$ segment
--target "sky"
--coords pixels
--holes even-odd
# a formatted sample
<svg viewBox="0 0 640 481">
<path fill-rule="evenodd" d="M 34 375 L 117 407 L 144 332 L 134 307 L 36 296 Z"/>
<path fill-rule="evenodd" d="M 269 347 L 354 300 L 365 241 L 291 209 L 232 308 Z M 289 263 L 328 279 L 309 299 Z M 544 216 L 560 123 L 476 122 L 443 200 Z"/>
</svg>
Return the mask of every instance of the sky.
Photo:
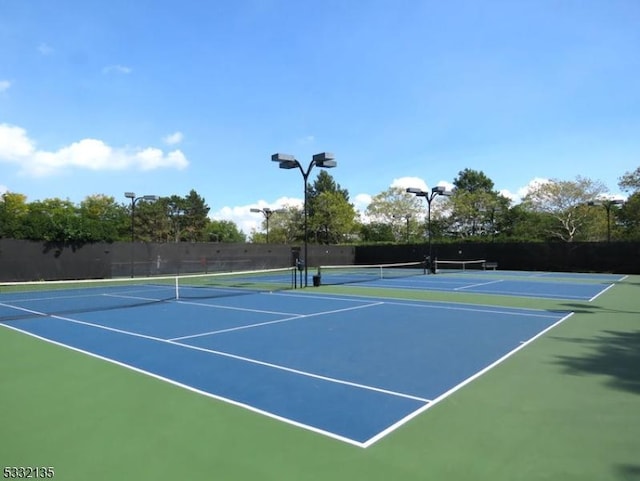
<svg viewBox="0 0 640 481">
<path fill-rule="evenodd" d="M 298 170 L 281 170 L 270 158 L 276 152 L 294 155 L 306 169 L 315 153 L 332 152 L 338 164 L 330 173 L 361 211 L 375 195 L 393 186 L 425 188 L 450 184 L 464 168 L 483 171 L 501 192 L 517 201 L 537 179 L 573 180 L 579 175 L 605 183 L 611 195 L 619 195 L 618 178 L 640 166 L 640 0 L 352 0 L 297 1 L 291 0 L 103 0 L 0 0 L 0 192 L 23 193 L 29 202 L 53 197 L 79 202 L 89 195 L 105 194 L 125 203 L 124 193 L 185 196 L 193 189 L 209 204 L 211 218 L 234 220 L 248 235 L 263 219 L 249 209 L 301 204 L 304 180 Z"/>
</svg>

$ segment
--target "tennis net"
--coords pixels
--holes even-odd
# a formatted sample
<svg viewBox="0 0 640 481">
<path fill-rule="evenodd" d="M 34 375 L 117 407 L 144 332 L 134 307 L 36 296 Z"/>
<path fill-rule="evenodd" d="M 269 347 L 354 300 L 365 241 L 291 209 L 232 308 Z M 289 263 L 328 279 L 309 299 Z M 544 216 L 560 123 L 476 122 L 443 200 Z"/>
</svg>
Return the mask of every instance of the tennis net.
<svg viewBox="0 0 640 481">
<path fill-rule="evenodd" d="M 485 270 L 486 260 L 441 260 L 435 259 L 435 267 L 436 273 L 455 273 L 471 271 Z"/>
<path fill-rule="evenodd" d="M 125 308 L 179 299 L 188 300 L 224 297 L 263 292 L 271 292 L 292 289 L 294 280 L 295 268 L 287 268 L 234 272 L 155 277 L 62 281 L 16 282 L 0 283 L 0 321 L 37 315 L 67 314 Z"/>
<path fill-rule="evenodd" d="M 405 263 L 378 264 L 366 265 L 328 265 L 318 267 L 318 274 L 320 283 L 324 285 L 336 285 L 371 281 L 383 279 L 390 279 L 421 275 L 426 274 L 426 266 L 424 262 L 409 262 Z"/>
</svg>

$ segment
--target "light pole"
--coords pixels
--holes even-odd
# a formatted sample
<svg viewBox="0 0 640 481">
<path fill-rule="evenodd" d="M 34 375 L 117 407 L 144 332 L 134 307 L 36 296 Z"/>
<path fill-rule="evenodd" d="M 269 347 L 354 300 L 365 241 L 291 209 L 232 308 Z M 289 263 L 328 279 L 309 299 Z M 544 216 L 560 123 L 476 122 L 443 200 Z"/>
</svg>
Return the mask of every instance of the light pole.
<svg viewBox="0 0 640 481">
<path fill-rule="evenodd" d="M 623 201 L 620 199 L 610 199 L 608 200 L 603 200 L 589 201 L 586 205 L 593 206 L 602 206 L 605 208 L 607 217 L 607 243 L 610 243 L 611 237 L 610 215 L 612 206 L 617 205 L 623 204 Z"/>
<path fill-rule="evenodd" d="M 337 166 L 334 155 L 330 153 L 323 152 L 318 154 L 313 155 L 312 159 L 306 171 L 305 171 L 300 163 L 293 155 L 277 153 L 272 155 L 271 160 L 279 163 L 280 169 L 291 169 L 298 168 L 303 176 L 304 182 L 304 271 L 305 279 L 304 283 L 306 288 L 308 285 L 308 235 L 307 191 L 308 177 L 313 167 L 316 166 L 320 168 L 333 168 Z"/>
<path fill-rule="evenodd" d="M 135 192 L 124 192 L 125 197 L 131 199 L 131 249 L 130 274 L 132 279 L 134 276 L 134 253 L 135 231 L 134 225 L 135 207 L 136 203 L 140 200 L 151 201 L 155 201 L 159 199 L 159 196 L 155 195 L 147 195 L 136 197 Z"/>
<path fill-rule="evenodd" d="M 272 215 L 277 212 L 282 212 L 279 210 L 273 210 L 269 208 L 260 209 L 258 208 L 252 208 L 251 207 L 250 212 L 257 213 L 261 213 L 264 215 L 266 222 L 266 242 L 268 245 L 269 241 L 269 220 Z"/>
<path fill-rule="evenodd" d="M 418 188 L 407 188 L 405 192 L 413 194 L 419 197 L 423 197 L 426 199 L 428 206 L 427 231 L 428 235 L 428 271 L 435 274 L 434 264 L 432 258 L 432 242 L 431 219 L 431 204 L 435 197 L 442 195 L 448 196 L 450 193 L 446 191 L 445 186 L 436 186 L 431 189 L 431 192 L 424 191 Z"/>
</svg>

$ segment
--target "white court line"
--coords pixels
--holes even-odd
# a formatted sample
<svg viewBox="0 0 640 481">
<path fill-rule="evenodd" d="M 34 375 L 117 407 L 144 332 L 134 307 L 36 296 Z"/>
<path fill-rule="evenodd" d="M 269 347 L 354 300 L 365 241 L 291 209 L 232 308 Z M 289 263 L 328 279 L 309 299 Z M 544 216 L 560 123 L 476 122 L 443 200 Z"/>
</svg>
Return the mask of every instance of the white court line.
<svg viewBox="0 0 640 481">
<path fill-rule="evenodd" d="M 39 339 L 89 355 L 181 387 L 191 391 L 241 407 L 307 430 L 366 449 L 423 412 L 437 404 L 501 363 L 573 315 L 573 311 L 568 314 L 487 366 L 439 396 L 432 400 L 426 399 L 373 387 L 326 377 L 273 364 L 242 357 L 228 353 L 200 348 L 177 342 L 107 327 L 60 316 L 50 316 L 46 314 L 20 307 L 0 303 L 1 306 L 15 309 L 46 317 L 50 317 L 98 328 L 119 332 L 160 342 L 167 343 L 190 349 L 194 349 L 206 352 L 279 369 L 301 375 L 339 383 L 351 386 L 424 402 L 424 406 L 416 410 L 364 442 L 359 442 L 349 438 L 270 413 L 246 404 L 203 391 L 127 364 L 48 339 L 12 326 L 2 323 L 0 325 Z"/>
<path fill-rule="evenodd" d="M 329 314 L 348 311 L 370 307 L 383 304 L 383 302 L 378 302 L 365 305 L 351 307 L 328 311 L 324 311 L 308 314 L 298 314 L 287 318 L 269 321 L 223 329 L 185 336 L 168 339 L 170 341 L 174 341 L 206 336 L 252 328 L 295 320 Z"/>
<path fill-rule="evenodd" d="M 589 298 L 588 302 L 591 302 L 598 298 L 599 296 L 603 294 L 607 291 L 615 286 L 615 284 L 611 284 L 608 286 L 590 299 Z"/>
<path fill-rule="evenodd" d="M 142 334 L 71 318 L 63 316 L 52 315 L 33 310 L 23 308 L 0 303 L 0 306 L 7 307 L 26 312 L 43 317 L 49 317 L 55 319 L 109 331 L 163 343 L 170 344 L 190 349 L 218 355 L 254 364 L 289 372 L 308 377 L 314 378 L 358 388 L 388 394 L 393 396 L 426 402 L 430 401 L 420 397 L 366 385 L 320 375 L 254 359 L 229 353 L 222 351 L 208 349 L 178 342 L 174 340 L 160 338 L 153 336 Z M 372 307 L 373 305 L 362 307 Z"/>
<path fill-rule="evenodd" d="M 13 330 L 51 344 L 65 348 L 118 366 L 159 380 L 195 393 L 245 409 L 285 423 L 297 427 L 329 437 L 361 448 L 365 447 L 362 443 L 346 437 L 272 413 L 238 401 L 198 389 L 194 387 L 154 373 L 150 372 L 110 358 L 44 337 L 35 334 L 7 324 L 0 323 L 0 326 Z"/>
<path fill-rule="evenodd" d="M 556 318 L 558 313 L 548 314 L 548 310 L 523 307 L 510 307 L 495 306 L 488 304 L 476 304 L 447 301 L 433 300 L 405 299 L 396 297 L 370 296 L 351 294 L 340 294 L 341 297 L 320 293 L 311 295 L 280 294 L 286 296 L 320 299 L 339 300 L 357 302 L 369 302 L 376 299 L 384 299 L 384 304 L 388 304 L 411 307 L 426 308 L 486 313 L 548 318 Z M 474 307 L 465 307 L 467 306 L 476 306 Z"/>
<path fill-rule="evenodd" d="M 437 404 L 503 362 L 510 357 L 573 315 L 575 313 L 571 312 L 553 324 L 526 341 L 520 344 L 515 348 L 504 355 L 497 360 L 434 399 L 431 402 L 411 413 L 391 426 L 379 433 L 363 443 L 363 447 L 367 448 L 390 433 L 394 431 L 418 415 Z"/>
<path fill-rule="evenodd" d="M 504 282 L 503 278 L 498 280 L 490 281 L 486 282 L 473 284 L 456 288 L 454 288 L 454 292 L 455 291 L 472 288 L 487 285 L 503 282 Z"/>
<path fill-rule="evenodd" d="M 173 302 L 179 304 L 191 305 L 210 308 L 216 308 L 249 312 L 256 313 L 264 313 L 278 315 L 285 315 L 294 316 L 298 314 L 294 313 L 286 312 L 256 309 L 222 305 L 191 301 L 187 301 L 172 299 L 168 299 L 164 300 L 160 299 L 155 299 L 158 301 Z M 102 294 L 106 296 L 122 298 L 136 299 L 152 301 L 153 299 L 135 296 L 120 295 L 112 294 Z"/>
</svg>

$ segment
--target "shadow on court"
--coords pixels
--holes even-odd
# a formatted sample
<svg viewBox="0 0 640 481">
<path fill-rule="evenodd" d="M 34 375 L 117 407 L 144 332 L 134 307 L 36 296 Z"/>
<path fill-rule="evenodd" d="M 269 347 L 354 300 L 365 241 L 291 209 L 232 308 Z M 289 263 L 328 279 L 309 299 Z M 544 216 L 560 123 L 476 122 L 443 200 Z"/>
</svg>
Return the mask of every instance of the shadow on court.
<svg viewBox="0 0 640 481">
<path fill-rule="evenodd" d="M 640 481 L 640 465 L 622 465 L 617 467 L 617 471 L 619 475 L 619 479 L 626 481 Z"/>
<path fill-rule="evenodd" d="M 640 330 L 631 332 L 617 331 L 604 331 L 603 335 L 598 336 L 591 339 L 574 339 L 570 341 L 589 346 L 593 348 L 590 354 L 579 356 L 559 356 L 558 363 L 564 366 L 569 374 L 596 374 L 609 376 L 608 384 L 614 388 L 640 394 L 640 349 Z"/>
<path fill-rule="evenodd" d="M 614 313 L 640 314 L 640 311 L 633 311 L 618 309 L 614 309 L 600 306 L 595 304 L 587 303 L 563 303 L 562 305 L 569 311 L 582 314 L 603 313 L 609 312 Z"/>
</svg>

